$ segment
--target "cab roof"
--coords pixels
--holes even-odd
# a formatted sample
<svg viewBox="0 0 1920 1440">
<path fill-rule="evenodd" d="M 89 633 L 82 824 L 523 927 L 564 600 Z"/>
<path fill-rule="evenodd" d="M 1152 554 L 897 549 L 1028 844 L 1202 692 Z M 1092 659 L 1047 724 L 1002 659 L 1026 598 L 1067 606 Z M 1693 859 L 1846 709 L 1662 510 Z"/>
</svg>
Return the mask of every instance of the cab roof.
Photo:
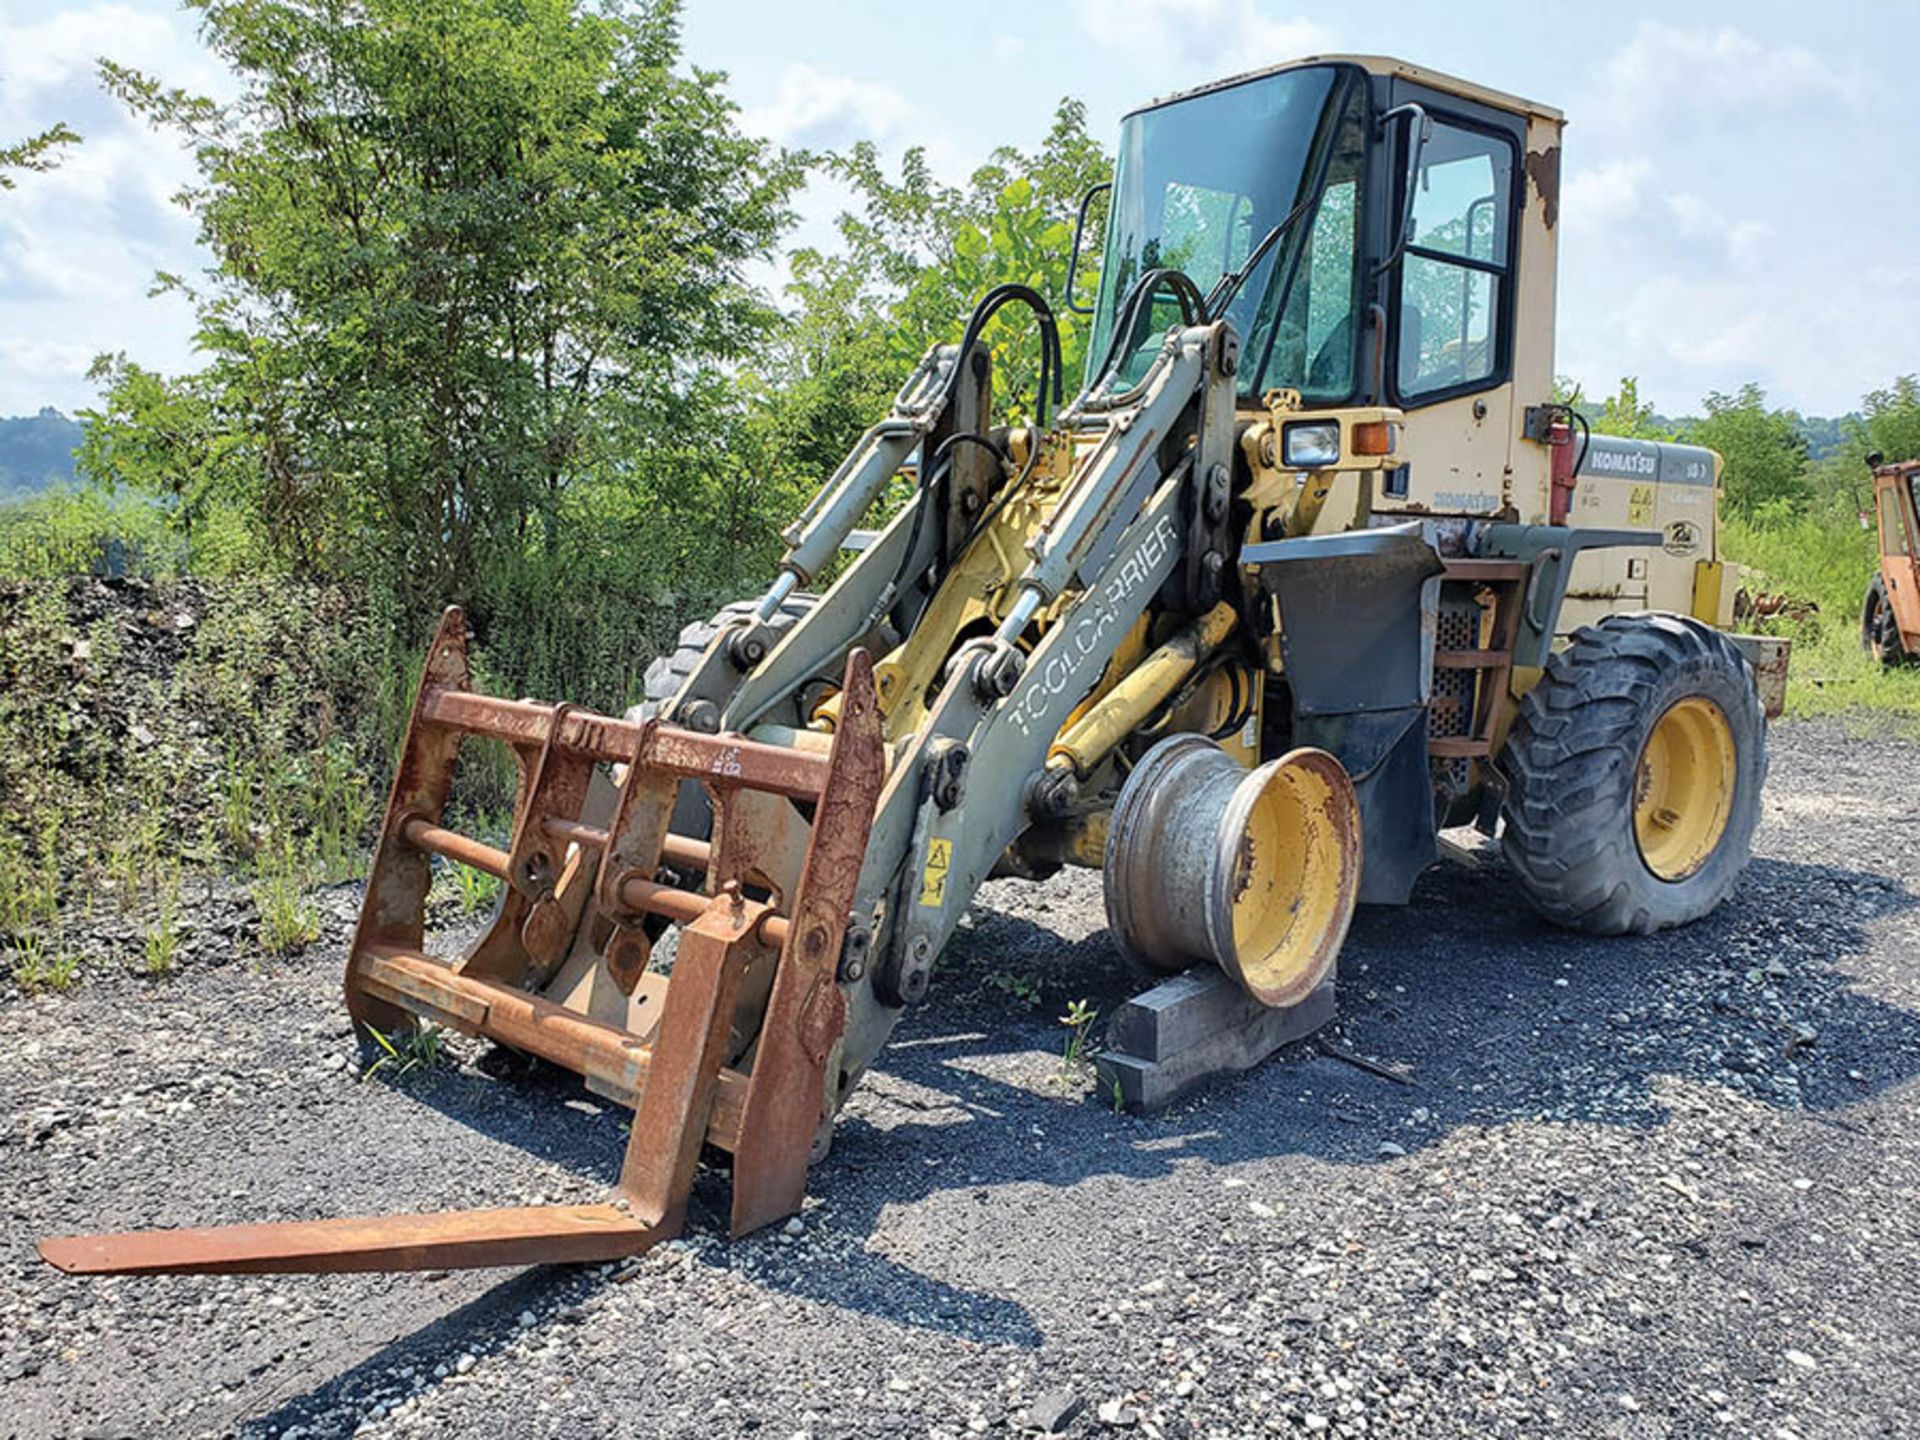
<svg viewBox="0 0 1920 1440">
<path fill-rule="evenodd" d="M 1373 55 L 1327 54 L 1303 57 L 1243 73 L 1160 97 L 1127 113 L 1136 113 L 1281 72 L 1318 65 L 1341 64 L 1359 67 L 1372 75 L 1396 77 L 1509 112 L 1565 123 L 1563 112 L 1545 105 L 1391 57 Z"/>
</svg>

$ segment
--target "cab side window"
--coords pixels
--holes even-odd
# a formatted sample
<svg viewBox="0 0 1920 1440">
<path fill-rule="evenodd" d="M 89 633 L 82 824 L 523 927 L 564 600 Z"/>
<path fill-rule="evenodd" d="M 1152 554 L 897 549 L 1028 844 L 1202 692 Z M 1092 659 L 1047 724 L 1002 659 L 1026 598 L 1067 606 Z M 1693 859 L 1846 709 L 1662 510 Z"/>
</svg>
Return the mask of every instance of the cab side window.
<svg viewBox="0 0 1920 1440">
<path fill-rule="evenodd" d="M 1883 549 L 1882 553 L 1889 556 L 1908 556 L 1911 552 L 1897 489 L 1890 485 L 1880 491 L 1880 512 L 1879 519 Z M 1913 477 L 1908 483 L 1915 484 L 1920 477 Z M 1920 502 L 1920 495 L 1916 495 L 1916 500 Z"/>
<path fill-rule="evenodd" d="M 1470 388 L 1494 378 L 1502 368 L 1506 337 L 1501 332 L 1511 271 L 1515 152 L 1507 139 L 1439 121 L 1423 151 L 1413 197 L 1413 238 L 1400 263 L 1398 378 L 1400 396 L 1412 400 Z"/>
</svg>

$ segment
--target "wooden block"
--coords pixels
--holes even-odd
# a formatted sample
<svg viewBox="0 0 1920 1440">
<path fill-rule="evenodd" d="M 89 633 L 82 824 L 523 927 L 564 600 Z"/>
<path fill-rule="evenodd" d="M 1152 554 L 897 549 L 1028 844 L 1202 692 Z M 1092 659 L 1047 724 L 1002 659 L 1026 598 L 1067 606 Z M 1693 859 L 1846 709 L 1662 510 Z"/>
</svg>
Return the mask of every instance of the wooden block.
<svg viewBox="0 0 1920 1440">
<path fill-rule="evenodd" d="M 1106 1100 L 1118 1092 L 1121 1107 L 1136 1113 L 1158 1109 L 1198 1090 L 1218 1076 L 1244 1071 L 1260 1063 L 1284 1045 L 1306 1038 L 1335 1017 L 1334 986 L 1330 979 L 1296 1007 L 1272 1009 L 1255 1002 L 1217 970 L 1203 966 L 1171 979 L 1122 1006 L 1109 1024 L 1108 1047 L 1095 1058 L 1100 1094 Z"/>
</svg>

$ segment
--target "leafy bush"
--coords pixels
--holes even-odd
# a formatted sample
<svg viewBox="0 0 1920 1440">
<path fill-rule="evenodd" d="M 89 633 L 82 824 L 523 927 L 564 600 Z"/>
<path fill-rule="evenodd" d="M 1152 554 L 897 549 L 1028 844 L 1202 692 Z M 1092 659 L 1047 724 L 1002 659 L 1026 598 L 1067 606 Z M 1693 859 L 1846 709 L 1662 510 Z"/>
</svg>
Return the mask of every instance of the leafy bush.
<svg viewBox="0 0 1920 1440">
<path fill-rule="evenodd" d="M 146 576 L 178 576 L 188 569 L 187 547 L 170 527 L 164 513 L 150 502 L 119 500 L 96 488 L 57 492 L 0 507 L 0 579 L 46 579 L 73 575 L 123 573 Z"/>
</svg>

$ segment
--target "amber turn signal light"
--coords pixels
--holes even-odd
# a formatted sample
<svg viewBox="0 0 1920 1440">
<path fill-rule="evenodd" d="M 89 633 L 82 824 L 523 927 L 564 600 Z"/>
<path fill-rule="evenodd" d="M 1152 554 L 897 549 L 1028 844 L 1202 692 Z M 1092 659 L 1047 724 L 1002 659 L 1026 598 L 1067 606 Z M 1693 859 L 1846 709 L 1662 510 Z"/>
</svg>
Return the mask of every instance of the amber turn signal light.
<svg viewBox="0 0 1920 1440">
<path fill-rule="evenodd" d="M 1383 456 L 1394 452 L 1393 426 L 1388 422 L 1383 420 L 1353 424 L 1351 431 L 1352 452 L 1358 455 Z"/>
</svg>

